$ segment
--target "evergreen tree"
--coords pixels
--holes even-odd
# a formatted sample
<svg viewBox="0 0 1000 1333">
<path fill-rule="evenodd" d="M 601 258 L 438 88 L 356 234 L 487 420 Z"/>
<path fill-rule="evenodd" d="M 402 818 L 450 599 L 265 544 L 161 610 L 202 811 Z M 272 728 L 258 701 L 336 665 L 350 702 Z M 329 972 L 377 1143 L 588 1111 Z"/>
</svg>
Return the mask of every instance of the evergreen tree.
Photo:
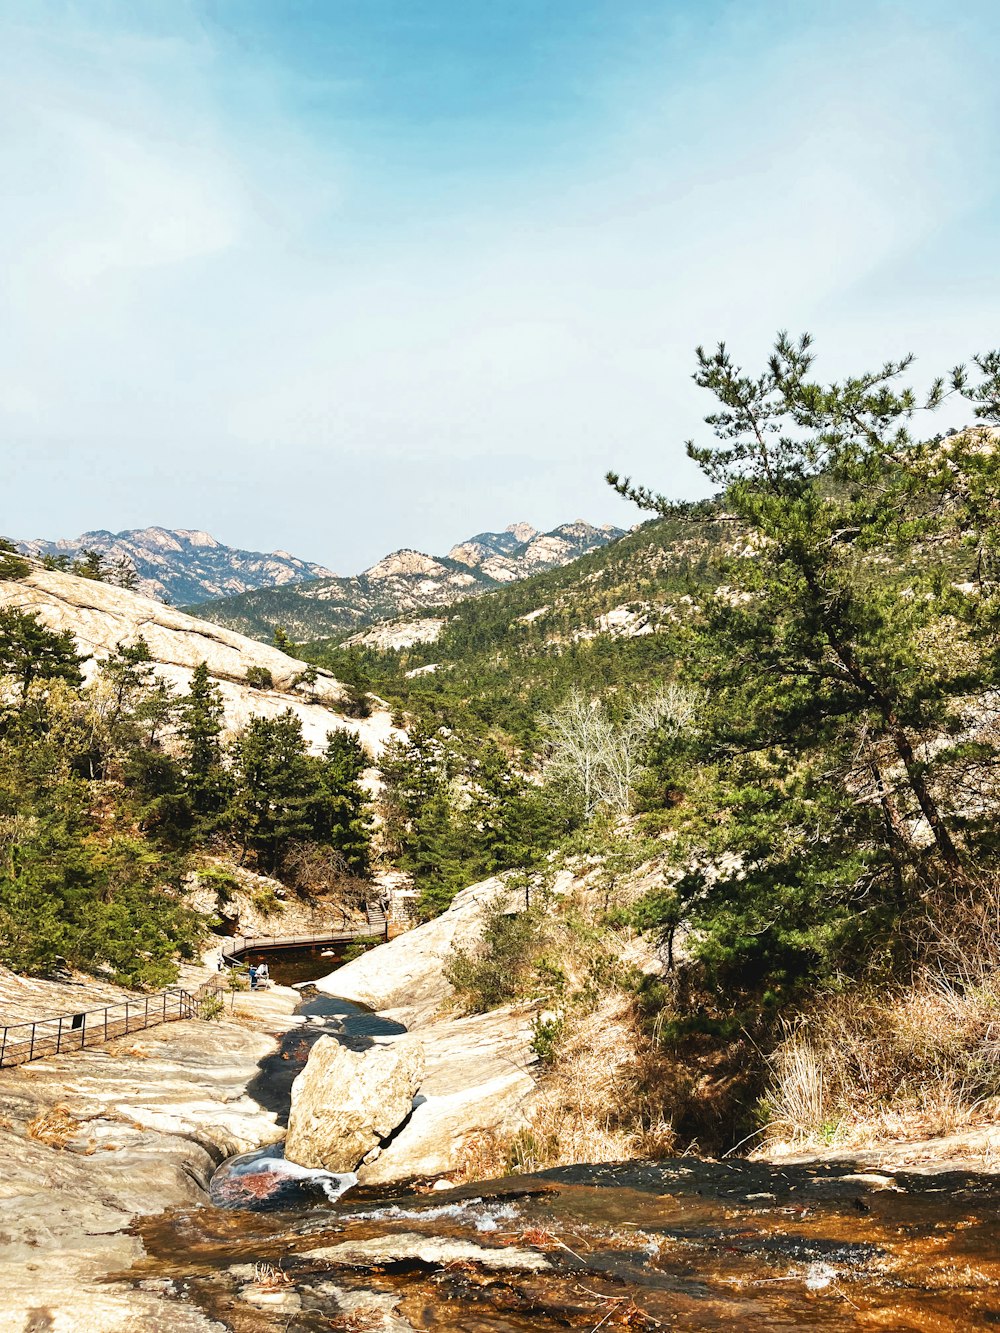
<svg viewBox="0 0 1000 1333">
<path fill-rule="evenodd" d="M 292 841 L 309 839 L 317 831 L 323 794 L 319 764 L 309 755 L 298 716 L 290 708 L 276 718 L 253 717 L 233 741 L 231 751 L 234 794 L 231 812 L 234 831 L 246 850 L 253 850 L 262 868 L 272 871 L 277 868 L 282 850 Z"/>
<path fill-rule="evenodd" d="M 190 693 L 182 702 L 179 732 L 183 740 L 182 760 L 187 788 L 193 810 L 200 816 L 217 815 L 224 806 L 228 786 L 224 767 L 221 741 L 224 713 L 220 689 L 209 677 L 207 665 L 203 660 L 192 673 Z"/>
<path fill-rule="evenodd" d="M 367 874 L 370 852 L 369 798 L 360 784 L 360 778 L 370 763 L 363 747 L 353 734 L 344 730 L 328 732 L 322 771 L 322 781 L 327 800 L 324 835 L 329 844 L 342 855 L 349 870 L 358 875 Z"/>
<path fill-rule="evenodd" d="M 970 891 L 975 850 L 955 798 L 959 746 L 941 744 L 965 729 L 968 694 L 991 686 L 959 621 L 980 615 L 982 604 L 957 590 L 956 545 L 940 541 L 959 501 L 953 482 L 948 504 L 934 465 L 942 450 L 915 443 L 908 427 L 919 406 L 913 390 L 894 388 L 910 359 L 825 387 L 812 380 L 808 337 L 794 343 L 781 334 L 766 370 L 756 378 L 742 373 L 722 345 L 713 355 L 699 349 L 696 382 L 715 394 L 720 410 L 708 418 L 719 443 L 687 450 L 722 492 L 716 505 L 681 506 L 610 473 L 611 484 L 642 506 L 694 525 L 710 520 L 731 527 L 730 550 L 689 642 L 689 667 L 707 683 L 710 696 L 696 748 L 706 771 L 706 821 L 695 835 L 735 869 L 689 875 L 678 894 L 704 960 L 723 985 L 787 987 L 798 977 L 836 970 L 876 939 L 891 940 L 902 914 L 922 910 L 923 896 L 944 881 Z M 932 409 L 942 398 L 938 381 L 922 403 Z"/>
<path fill-rule="evenodd" d="M 72 562 L 71 571 L 77 576 L 91 580 L 103 582 L 107 581 L 110 572 L 104 556 L 94 548 L 83 548 Z"/>
<path fill-rule="evenodd" d="M 70 631 L 58 632 L 48 630 L 41 622 L 37 614 L 10 607 L 0 609 L 0 676 L 11 676 L 19 684 L 22 700 L 26 699 L 32 683 L 37 680 L 62 679 L 74 685 L 82 684 L 81 665 L 85 659 L 76 650 L 74 638 Z"/>
</svg>

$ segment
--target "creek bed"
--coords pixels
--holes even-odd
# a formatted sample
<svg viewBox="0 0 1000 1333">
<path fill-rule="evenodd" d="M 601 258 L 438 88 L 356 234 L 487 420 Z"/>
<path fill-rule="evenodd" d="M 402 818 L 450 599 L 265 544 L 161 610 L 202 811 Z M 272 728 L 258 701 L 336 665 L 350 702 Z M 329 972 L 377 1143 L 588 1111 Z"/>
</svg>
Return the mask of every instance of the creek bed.
<svg viewBox="0 0 1000 1333">
<path fill-rule="evenodd" d="M 318 1182 L 299 1181 L 263 1199 L 243 1198 L 241 1207 L 179 1209 L 135 1223 L 147 1255 L 127 1276 L 132 1282 L 159 1283 L 236 1333 L 316 1333 L 413 1329 L 471 1333 L 537 1333 L 633 1329 L 729 1330 L 747 1322 L 763 1329 L 877 1329 L 948 1333 L 1000 1326 L 1000 1178 L 986 1174 L 859 1174 L 849 1165 L 791 1166 L 675 1159 L 663 1162 L 578 1166 L 444 1190 L 425 1185 L 353 1189 L 332 1201 Z M 359 1050 L 400 1026 L 349 1003 L 311 994 L 299 1008 L 306 1021 L 263 1066 L 255 1095 L 287 1110 L 288 1088 L 315 1038 L 327 1031 Z"/>
</svg>

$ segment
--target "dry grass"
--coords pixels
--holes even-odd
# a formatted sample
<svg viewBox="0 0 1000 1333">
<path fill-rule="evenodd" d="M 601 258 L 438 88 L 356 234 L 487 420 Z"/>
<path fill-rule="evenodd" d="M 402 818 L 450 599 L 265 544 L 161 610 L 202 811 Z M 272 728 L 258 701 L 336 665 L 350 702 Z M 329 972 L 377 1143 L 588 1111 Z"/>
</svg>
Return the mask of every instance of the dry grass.
<svg viewBox="0 0 1000 1333">
<path fill-rule="evenodd" d="M 986 984 L 960 985 L 926 977 L 910 988 L 887 994 L 861 990 L 823 1002 L 791 1027 L 771 1058 L 771 1081 L 763 1109 L 769 1146 L 781 1144 L 862 1146 L 890 1140 L 945 1135 L 996 1119 L 1000 1111 L 1000 975 L 995 974 Z"/>
<path fill-rule="evenodd" d="M 278 1291 L 290 1285 L 292 1279 L 283 1269 L 268 1262 L 259 1262 L 254 1265 L 253 1283 L 264 1291 Z"/>
<path fill-rule="evenodd" d="M 572 1012 L 563 1017 L 563 1032 L 556 1055 L 527 1106 L 527 1124 L 513 1134 L 480 1136 L 471 1142 L 460 1173 L 466 1181 L 583 1162 L 608 1162 L 669 1155 L 677 1142 L 669 1117 L 670 1083 L 639 1027 L 631 997 L 612 990 L 590 1012 Z"/>
<path fill-rule="evenodd" d="M 28 1137 L 54 1148 L 63 1149 L 78 1134 L 82 1122 L 74 1116 L 66 1105 L 59 1104 L 36 1115 L 26 1126 L 26 1132 Z"/>
</svg>

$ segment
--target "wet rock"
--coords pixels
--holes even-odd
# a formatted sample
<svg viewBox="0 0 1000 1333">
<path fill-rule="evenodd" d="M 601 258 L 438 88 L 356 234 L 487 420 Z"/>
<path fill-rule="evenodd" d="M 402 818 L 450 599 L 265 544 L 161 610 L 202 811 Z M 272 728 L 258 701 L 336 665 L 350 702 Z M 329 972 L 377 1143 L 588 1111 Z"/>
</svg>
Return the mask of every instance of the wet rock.
<svg viewBox="0 0 1000 1333">
<path fill-rule="evenodd" d="M 438 1267 L 457 1262 L 474 1263 L 493 1271 L 543 1272 L 551 1269 L 551 1263 L 541 1254 L 531 1249 L 510 1247 L 492 1248 L 470 1241 L 448 1237 L 428 1236 L 408 1232 L 359 1240 L 353 1240 L 305 1251 L 301 1257 L 325 1262 L 335 1266 L 354 1267 L 399 1264 Z"/>
<path fill-rule="evenodd" d="M 423 1075 L 424 1053 L 421 1041 L 405 1036 L 386 1046 L 376 1046 L 362 1053 L 352 1052 L 332 1038 L 322 1037 L 312 1049 L 305 1068 L 294 1082 L 285 1148 L 286 1158 L 303 1166 L 337 1172 L 351 1171 L 408 1117 Z"/>
</svg>

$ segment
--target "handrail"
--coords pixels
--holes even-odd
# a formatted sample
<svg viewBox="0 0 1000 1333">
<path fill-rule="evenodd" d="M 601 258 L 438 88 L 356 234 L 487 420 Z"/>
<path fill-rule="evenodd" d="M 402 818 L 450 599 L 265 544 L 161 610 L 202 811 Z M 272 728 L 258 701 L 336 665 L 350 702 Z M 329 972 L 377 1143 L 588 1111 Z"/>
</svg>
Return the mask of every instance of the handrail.
<svg viewBox="0 0 1000 1333">
<path fill-rule="evenodd" d="M 347 930 L 275 936 L 243 935 L 231 937 L 223 943 L 221 951 L 222 962 L 230 967 L 239 962 L 244 955 L 250 952 L 325 944 L 348 943 L 361 939 L 386 938 L 388 925 L 385 917 L 372 912 L 366 925 Z"/>
<path fill-rule="evenodd" d="M 201 986 L 193 993 L 181 987 L 171 987 L 147 996 L 117 1001 L 103 1007 L 8 1025 L 0 1028 L 0 1068 L 25 1063 L 48 1055 L 77 1050 L 170 1021 L 211 1016 L 206 1011 L 222 992 L 218 980 L 214 978 Z"/>
</svg>

